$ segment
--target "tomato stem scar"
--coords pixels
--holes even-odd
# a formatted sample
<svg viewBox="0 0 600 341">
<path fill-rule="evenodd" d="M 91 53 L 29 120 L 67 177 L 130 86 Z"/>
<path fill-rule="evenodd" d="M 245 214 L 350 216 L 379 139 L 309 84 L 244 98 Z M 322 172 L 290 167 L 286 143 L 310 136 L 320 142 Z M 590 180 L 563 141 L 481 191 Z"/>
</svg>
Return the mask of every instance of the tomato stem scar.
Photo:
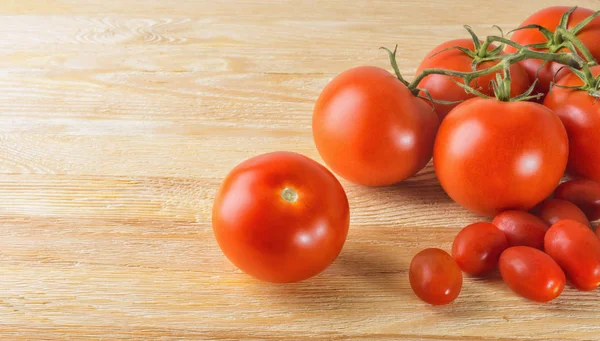
<svg viewBox="0 0 600 341">
<path fill-rule="evenodd" d="M 286 201 L 292 203 L 296 202 L 298 198 L 298 194 L 295 190 L 288 187 L 287 187 L 283 189 L 281 193 L 281 197 Z"/>
</svg>

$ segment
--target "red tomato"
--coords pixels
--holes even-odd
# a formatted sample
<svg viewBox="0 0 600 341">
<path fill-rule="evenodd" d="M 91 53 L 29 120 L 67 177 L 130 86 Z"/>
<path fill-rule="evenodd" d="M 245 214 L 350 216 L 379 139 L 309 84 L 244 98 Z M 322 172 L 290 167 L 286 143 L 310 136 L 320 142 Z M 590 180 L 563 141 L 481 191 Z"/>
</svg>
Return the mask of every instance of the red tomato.
<svg viewBox="0 0 600 341">
<path fill-rule="evenodd" d="M 600 284 L 600 240 L 591 229 L 584 225 L 574 221 L 566 220 L 561 220 L 552 226 L 547 232 L 545 238 L 545 252 L 549 255 L 563 268 L 573 285 L 579 289 L 588 291 L 593 290 Z"/>
<path fill-rule="evenodd" d="M 555 197 L 561 199 L 569 201 L 578 206 L 586 215 L 588 219 L 592 221 L 600 219 L 600 183 L 593 181 L 581 179 L 573 180 L 562 183 L 555 191 Z"/>
<path fill-rule="evenodd" d="M 346 195 L 338 180 L 324 167 L 309 158 L 295 153 L 276 152 L 258 156 L 242 162 L 229 173 L 222 184 L 214 202 L 212 218 L 214 232 L 219 246 L 232 263 L 251 276 L 268 282 L 294 282 L 309 278 L 325 270 L 335 259 L 343 247 L 349 227 L 349 207 Z"/>
<path fill-rule="evenodd" d="M 540 208 L 539 215 L 540 218 L 550 225 L 554 224 L 560 220 L 571 220 L 576 221 L 589 227 L 591 227 L 590 223 L 583 211 L 574 204 L 565 200 L 557 199 L 549 199 L 542 204 Z"/>
<path fill-rule="evenodd" d="M 587 91 L 564 89 L 559 86 L 580 86 L 584 83 L 575 74 L 570 73 L 559 81 L 552 89 L 544 101 L 544 105 L 553 110 L 561 119 L 568 133 L 570 150 L 567 172 L 575 176 L 579 176 L 600 182 L 600 138 L 598 134 L 600 130 L 600 105 L 597 98 L 589 95 Z M 591 67 L 592 72 L 595 76 L 600 75 L 600 66 Z M 600 43 L 595 45 L 600 47 Z M 598 34 L 600 35 L 600 28 Z"/>
<path fill-rule="evenodd" d="M 444 50 L 455 46 L 462 47 L 474 51 L 475 47 L 472 39 L 458 39 L 443 43 L 429 52 L 418 67 L 416 74 L 421 73 L 423 69 L 434 68 L 440 68 L 462 72 L 473 72 L 472 65 L 474 59 L 470 56 L 461 51 L 453 49 L 442 52 Z M 417 87 L 427 89 L 431 95 L 433 99 L 453 102 L 458 101 L 463 101 L 475 97 L 456 84 L 457 81 L 463 83 L 462 78 L 454 78 L 441 75 L 429 75 L 420 82 Z M 511 85 L 511 98 L 523 93 L 528 89 L 531 84 L 527 72 L 518 64 L 513 64 L 510 68 L 512 82 Z M 497 72 L 474 79 L 470 86 L 489 96 L 494 97 L 494 91 L 490 81 L 495 80 Z M 434 104 L 436 112 L 442 121 L 450 110 L 454 108 L 458 104 L 438 104 Z M 489 61 L 477 64 L 477 70 L 487 69 L 498 63 L 497 61 Z M 489 50 L 493 50 L 496 46 L 490 45 Z"/>
<path fill-rule="evenodd" d="M 600 228 L 598 225 L 596 228 L 596 234 L 600 239 Z"/>
<path fill-rule="evenodd" d="M 409 274 L 409 278 L 410 284 L 415 294 L 422 300 L 433 305 L 442 305 L 447 304 L 455 300 L 458 296 L 462 288 L 462 282 L 463 278 L 460 269 L 452 257 L 443 250 L 435 248 L 430 248 L 421 251 L 414 257 L 410 265 Z"/>
<path fill-rule="evenodd" d="M 527 246 L 539 249 L 543 249 L 544 239 L 545 234 L 549 227 L 544 221 L 533 215 L 526 212 L 512 210 L 514 211 L 506 211 L 501 213 L 494 218 L 492 224 L 505 233 L 510 246 Z"/>
<path fill-rule="evenodd" d="M 323 90 L 316 103 L 312 123 L 314 140 L 320 154 L 329 167 L 339 175 L 352 182 L 363 185 L 377 186 L 394 184 L 414 175 L 426 165 L 431 158 L 435 136 L 439 123 L 437 116 L 429 103 L 413 95 L 409 89 L 393 75 L 380 68 L 364 66 L 349 70 L 334 78 Z"/>
<path fill-rule="evenodd" d="M 435 171 L 443 188 L 452 199 L 475 213 L 492 216 L 507 210 L 529 210 L 549 196 L 558 184 L 565 170 L 568 156 L 568 141 L 566 131 L 559 118 L 549 109 L 539 104 L 531 102 L 505 102 L 489 99 L 474 98 L 464 102 L 453 110 L 442 122 L 434 145 L 434 161 Z"/>
<path fill-rule="evenodd" d="M 543 93 L 547 93 L 550 85 L 556 74 L 556 80 L 568 73 L 566 69 L 557 75 L 557 72 L 563 65 L 552 62 L 548 62 L 542 67 L 543 61 L 538 59 L 529 59 L 521 62 L 521 63 L 533 81 L 536 77 L 536 73 L 539 81 L 536 85 L 536 91 Z M 559 24 L 564 13 L 568 11 L 571 7 L 561 6 L 544 8 L 535 13 L 525 20 L 519 27 L 523 27 L 532 24 L 540 25 L 554 32 Z M 600 17 L 596 17 L 575 36 L 589 49 L 591 53 L 597 60 L 600 59 L 600 45 L 597 41 L 600 34 Z M 526 45 L 544 43 L 548 41 L 546 37 L 536 29 L 525 29 L 514 32 L 510 39 L 522 45 Z M 584 8 L 578 8 L 570 15 L 567 28 L 572 29 L 579 23 L 594 13 L 594 11 Z M 507 46 L 505 50 L 508 54 L 516 52 L 515 47 Z M 558 51 L 565 52 L 570 51 L 564 47 Z M 535 49 L 541 51 L 549 51 L 545 49 Z"/>
<path fill-rule="evenodd" d="M 505 283 L 516 293 L 528 299 L 539 302 L 547 302 L 553 300 L 561 294 L 566 284 L 566 278 L 564 273 L 560 267 L 550 256 L 539 250 L 534 248 L 523 246 L 510 247 L 502 253 L 499 262 L 499 267 L 501 275 Z"/>
<path fill-rule="evenodd" d="M 452 255 L 461 269 L 467 273 L 475 275 L 482 275 L 495 269 L 498 263 L 498 260 L 501 254 L 509 245 L 506 237 L 504 233 L 491 223 L 483 222 L 479 222 L 470 225 L 462 229 L 455 238 L 452 249 Z"/>
</svg>

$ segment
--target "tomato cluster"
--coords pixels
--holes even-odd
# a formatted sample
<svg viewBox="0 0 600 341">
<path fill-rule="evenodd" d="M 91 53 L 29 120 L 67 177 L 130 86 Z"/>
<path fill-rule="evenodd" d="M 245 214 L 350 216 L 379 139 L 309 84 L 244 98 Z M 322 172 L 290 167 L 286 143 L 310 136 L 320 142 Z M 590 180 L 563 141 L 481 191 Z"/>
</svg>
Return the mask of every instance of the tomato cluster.
<svg viewBox="0 0 600 341">
<path fill-rule="evenodd" d="M 423 60 L 412 82 L 406 81 L 399 72 L 395 51 L 388 50 L 394 73 L 372 66 L 357 67 L 341 73 L 327 84 L 316 101 L 312 122 L 312 131 L 317 150 L 331 170 L 350 182 L 367 186 L 383 186 L 398 183 L 418 173 L 431 159 L 440 185 L 454 201 L 475 213 L 494 218 L 491 222 L 474 223 L 461 230 L 454 240 L 451 254 L 436 248 L 425 249 L 416 255 L 410 264 L 409 281 L 416 295 L 432 305 L 447 304 L 457 298 L 462 288 L 463 274 L 482 276 L 498 269 L 503 279 L 514 292 L 532 300 L 546 302 L 560 296 L 568 280 L 579 290 L 594 290 L 600 283 L 600 230 L 595 235 L 590 222 L 600 219 L 600 80 L 600 66 L 595 66 L 599 57 L 600 13 L 581 8 L 551 7 L 532 14 L 510 38 L 492 35 L 481 41 L 470 28 L 466 27 L 472 38 L 453 40 L 436 47 Z M 350 221 L 349 203 L 342 185 L 329 170 L 307 157 L 289 152 L 276 152 L 251 158 L 236 166 L 224 180 L 215 198 L 212 216 L 215 237 L 224 254 L 241 270 L 260 280 L 282 283 L 304 280 L 324 271 L 340 253 L 347 237 Z M 565 172 L 578 179 L 559 184 Z"/>
</svg>

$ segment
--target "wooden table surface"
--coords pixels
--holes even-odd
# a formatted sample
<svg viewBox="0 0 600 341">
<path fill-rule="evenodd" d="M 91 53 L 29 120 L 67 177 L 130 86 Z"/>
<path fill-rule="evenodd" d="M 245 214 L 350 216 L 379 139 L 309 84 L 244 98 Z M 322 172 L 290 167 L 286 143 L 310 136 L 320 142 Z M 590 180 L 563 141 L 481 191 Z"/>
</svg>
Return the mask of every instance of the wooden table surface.
<svg viewBox="0 0 600 341">
<path fill-rule="evenodd" d="M 418 1 L 299 1 L 240 0 L 236 1 L 88 0 L 4 0 L 0 4 L 0 340 L 138 339 L 143 340 L 304 340 L 309 338 L 329 340 L 600 340 L 600 292 L 582 292 L 569 288 L 551 304 L 534 304 L 512 294 L 497 276 L 490 280 L 466 277 L 461 297 L 452 305 L 433 308 L 416 299 L 408 285 L 407 268 L 414 253 L 428 246 L 448 249 L 458 229 L 479 219 L 448 199 L 438 184 L 430 165 L 414 179 L 390 188 L 364 188 L 342 181 L 351 202 L 351 229 L 343 252 L 328 270 L 311 280 L 289 285 L 263 284 L 238 271 L 222 254 L 213 237 L 210 220 L 213 197 L 221 180 L 235 164 L 260 153 L 281 150 L 297 151 L 321 161 L 311 138 L 312 105 L 326 82 L 345 69 L 364 64 L 389 68 L 386 54 L 377 47 L 400 45 L 399 65 L 409 78 L 426 52 L 443 41 L 467 36 L 461 25 L 468 24 L 483 35 L 493 33 L 492 23 L 510 30 L 538 8 L 559 3 L 599 9 L 599 0 L 561 1 L 462 1 L 440 0 Z"/>
</svg>

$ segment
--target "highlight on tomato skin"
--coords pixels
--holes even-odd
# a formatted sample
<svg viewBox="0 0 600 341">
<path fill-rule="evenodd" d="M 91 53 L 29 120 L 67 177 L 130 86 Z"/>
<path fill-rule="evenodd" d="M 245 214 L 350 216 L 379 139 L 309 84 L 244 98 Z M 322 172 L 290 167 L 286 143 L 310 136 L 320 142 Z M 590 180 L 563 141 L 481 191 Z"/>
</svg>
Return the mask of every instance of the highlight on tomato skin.
<svg viewBox="0 0 600 341">
<path fill-rule="evenodd" d="M 452 256 L 456 261 L 461 270 L 472 275 L 482 275 L 496 269 L 500 255 L 509 245 L 505 234 L 494 225 L 487 222 L 480 222 L 469 225 L 461 230 L 456 236 L 452 246 Z"/>
<path fill-rule="evenodd" d="M 437 248 L 429 248 L 421 251 L 415 255 L 411 262 L 409 270 L 409 279 L 411 287 L 416 296 L 425 302 L 434 305 L 443 305 L 448 304 L 455 300 L 461 292 L 463 279 L 462 273 L 455 261 L 447 252 Z"/>
<path fill-rule="evenodd" d="M 214 200 L 212 218 L 213 232 L 222 251 L 233 264 L 246 273 L 260 280 L 277 283 L 285 283 L 305 280 L 322 272 L 335 260 L 344 245 L 349 227 L 349 203 L 343 188 L 335 176 L 324 167 L 311 159 L 299 154 L 288 152 L 275 152 L 254 157 L 239 164 L 225 178 Z"/>
<path fill-rule="evenodd" d="M 578 206 L 586 215 L 590 221 L 594 221 L 600 219 L 600 183 L 595 181 L 583 179 L 576 179 L 565 182 L 558 186 L 555 192 L 555 198 L 566 200 Z"/>
<path fill-rule="evenodd" d="M 571 220 L 576 221 L 591 228 L 591 224 L 582 210 L 574 204 L 568 201 L 559 199 L 548 199 L 540 207 L 538 215 L 543 220 L 550 226 L 561 220 Z"/>
<path fill-rule="evenodd" d="M 542 250 L 544 242 L 544 238 L 546 231 L 551 227 L 541 219 L 527 212 L 510 210 L 499 214 L 493 219 L 492 224 L 505 233 L 510 246 L 527 246 Z"/>
</svg>

